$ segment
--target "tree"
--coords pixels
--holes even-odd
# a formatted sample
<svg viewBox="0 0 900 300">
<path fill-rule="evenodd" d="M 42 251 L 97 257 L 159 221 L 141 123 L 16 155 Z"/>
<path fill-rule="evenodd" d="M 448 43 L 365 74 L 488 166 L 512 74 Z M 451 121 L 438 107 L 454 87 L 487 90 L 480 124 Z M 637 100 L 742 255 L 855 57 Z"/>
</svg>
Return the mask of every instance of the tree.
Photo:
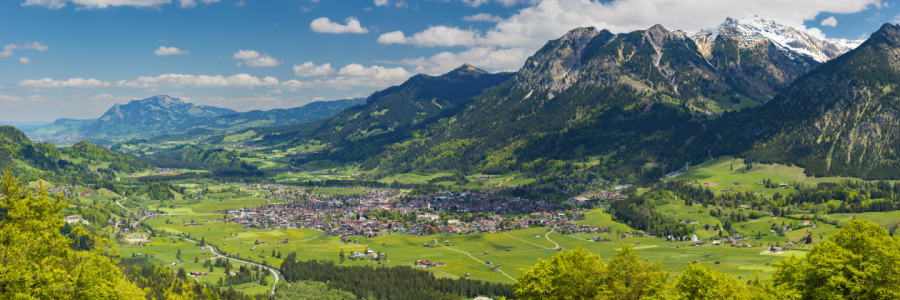
<svg viewBox="0 0 900 300">
<path fill-rule="evenodd" d="M 634 245 L 628 245 L 623 243 L 620 250 L 613 257 L 609 263 L 605 266 L 604 271 L 605 280 L 607 289 L 603 293 L 607 299 L 642 299 L 646 297 L 652 297 L 664 293 L 668 272 L 662 271 L 662 265 L 641 261 L 636 253 L 633 249 Z"/>
<path fill-rule="evenodd" d="M 522 275 L 515 285 L 515 293 L 516 299 L 524 300 L 537 299 L 593 299 L 600 295 L 600 287 L 603 281 L 603 263 L 598 255 L 590 254 L 585 250 L 579 247 L 574 250 L 556 253 L 551 260 L 540 259 L 531 269 L 524 270 L 520 269 Z"/>
<path fill-rule="evenodd" d="M 698 264 L 690 264 L 679 277 L 674 284 L 672 296 L 676 299 L 705 300 L 731 300 L 746 299 L 748 292 L 747 288 L 739 283 L 736 279 L 721 272 L 713 271 Z"/>
<path fill-rule="evenodd" d="M 74 240 L 62 235 L 59 229 L 64 223 L 61 211 L 68 205 L 60 195 L 50 198 L 43 186 L 36 194 L 25 189 L 22 182 L 12 176 L 11 172 L 6 172 L 0 181 L 0 194 L 4 195 L 0 200 L 0 257 L 4 258 L 4 263 L 0 264 L 0 299 L 144 299 L 144 292 L 126 279 L 121 270 L 117 267 L 118 255 L 114 244 L 102 236 L 92 234 L 80 226 L 74 227 L 70 235 L 77 239 L 88 238 L 91 246 L 86 250 L 76 251 L 70 247 Z"/>
<path fill-rule="evenodd" d="M 342 248 L 339 255 L 340 263 L 343 263 L 345 260 L 345 256 L 344 251 Z"/>
<path fill-rule="evenodd" d="M 176 259 L 180 261 L 181 261 L 181 252 L 179 248 L 176 255 Z"/>
<path fill-rule="evenodd" d="M 876 223 L 866 220 L 855 220 L 848 223 L 843 229 L 812 249 L 803 259 L 793 256 L 777 264 L 779 268 L 772 277 L 775 284 L 797 291 L 805 299 L 900 299 L 900 256 L 900 239 L 889 236 L 886 230 Z"/>
</svg>

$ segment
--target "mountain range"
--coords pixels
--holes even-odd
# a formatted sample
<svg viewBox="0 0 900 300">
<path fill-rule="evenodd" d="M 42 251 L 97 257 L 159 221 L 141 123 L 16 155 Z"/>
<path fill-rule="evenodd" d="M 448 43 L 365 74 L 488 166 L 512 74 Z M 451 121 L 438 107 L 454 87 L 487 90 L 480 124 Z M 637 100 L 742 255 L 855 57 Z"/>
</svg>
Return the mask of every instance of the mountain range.
<svg viewBox="0 0 900 300">
<path fill-rule="evenodd" d="M 425 79 L 434 80 L 476 68 L 466 65 L 439 77 L 414 77 L 404 84 L 373 94 L 366 103 L 322 122 L 282 130 L 294 145 L 309 140 L 325 140 L 331 149 L 306 158 L 364 162 L 362 166 L 385 174 L 417 171 L 473 173 L 518 172 L 533 176 L 560 174 L 573 168 L 572 162 L 590 162 L 584 172 L 609 179 L 658 180 L 665 172 L 721 155 L 735 155 L 753 162 L 797 164 L 816 176 L 844 175 L 873 179 L 896 178 L 899 159 L 894 91 L 898 84 L 896 27 L 887 23 L 868 40 L 827 40 L 755 15 L 739 19 L 729 18 L 718 27 L 693 33 L 667 29 L 659 25 L 643 30 L 617 34 L 593 28 L 577 28 L 550 42 L 529 58 L 520 70 L 495 85 L 500 77 L 466 77 L 468 84 L 486 88 L 483 92 L 463 93 L 451 107 L 424 112 L 418 117 L 387 115 L 391 111 L 425 107 L 436 97 L 429 93 L 405 93 Z M 435 85 L 445 93 L 458 91 Z M 403 104 L 389 99 L 404 98 Z"/>
<path fill-rule="evenodd" d="M 87 138 L 115 138 L 149 137 L 157 135 L 184 132 L 198 128 L 221 130 L 234 130 L 262 126 L 277 126 L 314 121 L 332 116 L 347 107 L 361 103 L 363 99 L 354 99 L 313 102 L 298 108 L 263 111 L 236 112 L 230 109 L 201 105 L 195 105 L 167 95 L 160 95 L 141 100 L 134 100 L 126 104 L 116 104 L 99 118 L 87 120 L 59 119 L 52 123 L 26 132 L 31 138 L 47 138 L 57 136 L 83 136 Z"/>
</svg>

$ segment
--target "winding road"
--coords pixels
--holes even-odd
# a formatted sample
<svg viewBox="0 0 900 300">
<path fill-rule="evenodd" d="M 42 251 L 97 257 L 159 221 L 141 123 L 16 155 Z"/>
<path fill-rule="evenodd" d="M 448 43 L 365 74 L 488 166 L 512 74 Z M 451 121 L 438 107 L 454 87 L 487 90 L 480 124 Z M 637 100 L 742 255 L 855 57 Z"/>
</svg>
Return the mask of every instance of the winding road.
<svg viewBox="0 0 900 300">
<path fill-rule="evenodd" d="M 273 294 L 275 293 L 275 289 L 280 278 L 280 271 L 271 267 L 245 260 L 232 257 L 225 256 L 220 254 L 217 250 L 217 248 L 211 245 L 207 245 L 208 247 L 215 256 L 237 261 L 247 264 L 253 265 L 267 269 L 274 275 L 275 279 L 271 292 Z M 183 239 L 196 243 L 198 243 L 197 241 L 186 238 Z M 287 284 L 290 286 L 290 283 Z"/>
</svg>

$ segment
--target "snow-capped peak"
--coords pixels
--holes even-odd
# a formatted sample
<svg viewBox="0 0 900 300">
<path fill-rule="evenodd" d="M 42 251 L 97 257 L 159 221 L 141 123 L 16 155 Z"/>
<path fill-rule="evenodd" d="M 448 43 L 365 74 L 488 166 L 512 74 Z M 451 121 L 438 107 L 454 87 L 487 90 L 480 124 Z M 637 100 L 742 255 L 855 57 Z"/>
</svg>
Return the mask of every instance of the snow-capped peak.
<svg viewBox="0 0 900 300">
<path fill-rule="evenodd" d="M 743 46 L 749 46 L 764 41 L 769 41 L 785 50 L 808 56 L 820 62 L 825 62 L 855 48 L 865 40 L 852 40 L 840 39 L 824 40 L 808 33 L 774 21 L 757 16 L 748 16 L 739 19 L 727 18 L 725 22 L 716 28 L 702 30 L 690 36 L 697 43 L 698 47 L 704 55 L 708 55 L 712 45 L 719 36 L 741 39 Z"/>
</svg>

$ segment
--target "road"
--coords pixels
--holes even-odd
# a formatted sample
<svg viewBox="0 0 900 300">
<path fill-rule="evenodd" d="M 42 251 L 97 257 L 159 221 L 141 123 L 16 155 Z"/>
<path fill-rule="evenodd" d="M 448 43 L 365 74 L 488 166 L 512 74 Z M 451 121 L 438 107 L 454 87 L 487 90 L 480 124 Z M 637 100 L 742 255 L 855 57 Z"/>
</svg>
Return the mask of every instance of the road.
<svg viewBox="0 0 900 300">
<path fill-rule="evenodd" d="M 225 256 L 218 253 L 216 248 L 212 245 L 208 245 L 208 247 L 215 256 L 237 261 L 252 265 L 253 265 L 267 269 L 274 275 L 275 279 L 271 292 L 273 294 L 275 293 L 275 289 L 280 278 L 280 271 L 271 267 L 252 262 L 245 260 L 232 257 Z M 186 238 L 184 239 L 192 242 L 197 243 L 197 241 Z M 287 284 L 290 286 L 290 283 Z"/>
</svg>

